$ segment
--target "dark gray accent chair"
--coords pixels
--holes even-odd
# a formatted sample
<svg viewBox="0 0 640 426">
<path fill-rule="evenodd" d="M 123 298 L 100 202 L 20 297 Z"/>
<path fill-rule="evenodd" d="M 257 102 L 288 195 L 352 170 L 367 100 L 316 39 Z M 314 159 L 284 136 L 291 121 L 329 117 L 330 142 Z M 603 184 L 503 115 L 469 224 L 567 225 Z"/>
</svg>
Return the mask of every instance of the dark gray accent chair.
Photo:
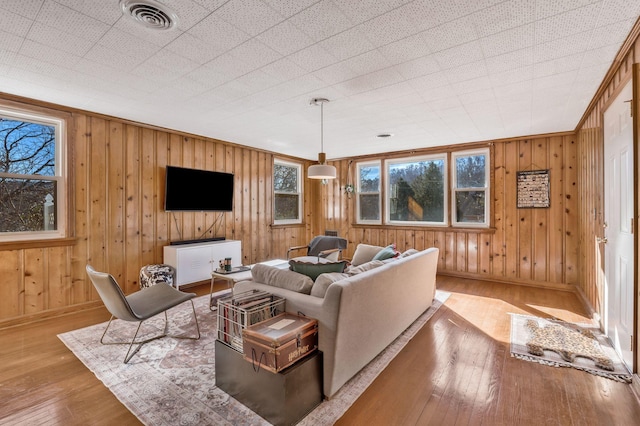
<svg viewBox="0 0 640 426">
<path fill-rule="evenodd" d="M 111 274 L 96 271 L 88 264 L 86 270 L 89 277 L 100 296 L 107 309 L 112 315 L 100 340 L 101 344 L 129 344 L 129 348 L 123 362 L 127 363 L 136 354 L 145 343 L 167 336 L 168 325 L 167 310 L 187 301 L 191 302 L 197 332 L 197 336 L 170 336 L 178 338 L 192 339 L 196 340 L 200 338 L 200 331 L 193 301 L 196 294 L 183 292 L 167 285 L 155 285 L 125 296 L 115 279 Z M 111 323 L 114 318 L 132 322 L 138 322 L 138 326 L 131 341 L 119 341 L 105 342 L 104 339 Z M 160 313 L 164 313 L 165 319 L 164 330 L 162 334 L 140 341 L 135 340 L 144 321 Z M 132 351 L 134 344 L 138 346 Z"/>
<path fill-rule="evenodd" d="M 294 251 L 305 249 L 307 250 L 306 256 L 316 256 L 320 258 L 326 258 L 331 261 L 337 261 L 340 257 L 342 250 L 346 249 L 347 245 L 347 240 L 343 238 L 335 236 L 316 236 L 311 240 L 309 244 L 302 246 L 297 246 L 289 248 L 287 252 L 287 260 L 290 259 L 290 255 Z"/>
</svg>

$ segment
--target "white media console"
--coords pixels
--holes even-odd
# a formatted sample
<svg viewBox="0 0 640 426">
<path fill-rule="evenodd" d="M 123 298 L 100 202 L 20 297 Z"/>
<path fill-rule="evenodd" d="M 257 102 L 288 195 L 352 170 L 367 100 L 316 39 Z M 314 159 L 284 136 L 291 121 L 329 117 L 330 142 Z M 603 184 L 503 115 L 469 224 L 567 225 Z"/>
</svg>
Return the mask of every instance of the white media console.
<svg viewBox="0 0 640 426">
<path fill-rule="evenodd" d="M 182 285 L 211 279 L 211 274 L 214 269 L 218 268 L 219 261 L 228 257 L 232 257 L 232 267 L 242 266 L 241 240 L 222 240 L 217 241 L 164 246 L 164 263 L 173 266 L 176 270 L 177 275 L 176 280 L 176 287 L 178 288 Z"/>
</svg>

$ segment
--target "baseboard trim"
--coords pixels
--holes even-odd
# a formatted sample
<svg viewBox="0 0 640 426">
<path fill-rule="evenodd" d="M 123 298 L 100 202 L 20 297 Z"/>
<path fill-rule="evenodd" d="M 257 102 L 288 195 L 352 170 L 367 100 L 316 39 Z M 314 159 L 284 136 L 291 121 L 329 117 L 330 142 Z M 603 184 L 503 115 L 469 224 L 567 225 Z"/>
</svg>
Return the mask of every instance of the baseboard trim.
<svg viewBox="0 0 640 426">
<path fill-rule="evenodd" d="M 579 286 L 575 285 L 574 290 L 579 299 L 583 306 L 588 312 L 590 318 L 597 322 L 602 329 L 603 325 L 601 322 L 601 317 L 599 313 L 595 310 L 587 298 L 583 290 Z"/>
<path fill-rule="evenodd" d="M 632 374 L 632 379 L 631 388 L 634 395 L 640 404 L 640 377 L 636 374 Z"/>
<path fill-rule="evenodd" d="M 438 271 L 438 275 L 457 277 L 482 281 L 503 283 L 506 284 L 519 285 L 553 289 L 557 290 L 575 292 L 575 286 L 571 284 L 556 283 L 548 282 L 543 282 L 513 278 L 498 277 L 471 273 L 452 271 Z"/>
<path fill-rule="evenodd" d="M 98 300 L 76 305 L 69 306 L 61 308 L 53 309 L 33 314 L 10 318 L 4 320 L 0 320 L 0 329 L 4 329 L 33 323 L 82 311 L 103 307 L 102 301 Z"/>
</svg>

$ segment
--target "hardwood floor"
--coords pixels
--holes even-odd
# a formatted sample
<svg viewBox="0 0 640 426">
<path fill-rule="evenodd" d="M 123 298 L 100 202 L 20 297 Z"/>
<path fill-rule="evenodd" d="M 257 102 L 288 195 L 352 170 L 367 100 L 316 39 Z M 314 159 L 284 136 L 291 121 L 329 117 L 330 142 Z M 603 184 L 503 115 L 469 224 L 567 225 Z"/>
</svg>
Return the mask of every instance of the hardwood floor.
<svg viewBox="0 0 640 426">
<path fill-rule="evenodd" d="M 338 425 L 531 425 L 547 424 L 568 425 L 638 425 L 640 406 L 630 386 L 572 369 L 554 368 L 512 358 L 509 352 L 510 312 L 560 318 L 569 321 L 586 322 L 586 313 L 575 295 L 567 292 L 438 276 L 438 288 L 452 293 L 446 303 L 417 334 L 339 421 Z M 59 425 L 126 425 L 140 423 L 111 393 L 55 336 L 59 333 L 108 320 L 109 315 L 102 307 L 30 324 L 0 330 L 0 424 Z M 208 294 L 209 286 L 203 285 L 189 289 L 199 294 Z"/>
</svg>

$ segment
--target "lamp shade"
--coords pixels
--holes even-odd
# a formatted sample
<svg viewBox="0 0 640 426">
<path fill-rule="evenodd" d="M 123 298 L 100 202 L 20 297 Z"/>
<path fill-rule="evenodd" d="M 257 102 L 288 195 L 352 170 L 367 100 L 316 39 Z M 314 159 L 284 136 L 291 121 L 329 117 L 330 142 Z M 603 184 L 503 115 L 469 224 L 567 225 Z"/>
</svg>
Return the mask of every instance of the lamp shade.
<svg viewBox="0 0 640 426">
<path fill-rule="evenodd" d="M 317 164 L 309 167 L 308 170 L 308 177 L 311 179 L 336 179 L 336 168 L 333 166 L 325 164 Z"/>
</svg>

